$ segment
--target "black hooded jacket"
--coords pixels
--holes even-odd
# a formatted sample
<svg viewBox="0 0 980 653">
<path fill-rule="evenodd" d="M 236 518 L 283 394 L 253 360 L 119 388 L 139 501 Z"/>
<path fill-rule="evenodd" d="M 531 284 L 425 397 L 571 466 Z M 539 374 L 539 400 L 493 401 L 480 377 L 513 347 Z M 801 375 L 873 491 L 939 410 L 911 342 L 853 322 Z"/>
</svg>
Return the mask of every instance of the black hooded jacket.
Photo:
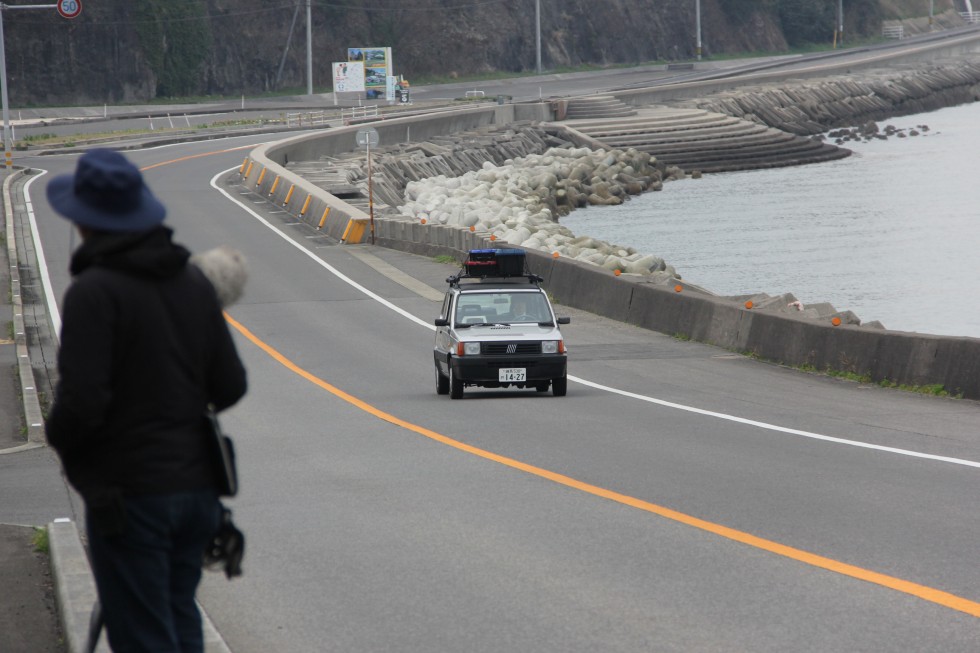
<svg viewBox="0 0 980 653">
<path fill-rule="evenodd" d="M 209 403 L 221 410 L 237 402 L 246 392 L 246 375 L 227 326 L 213 286 L 197 268 L 188 264 L 189 251 L 171 241 L 171 229 L 159 227 L 146 232 L 121 234 L 97 233 L 88 237 L 72 258 L 71 269 L 74 279 L 65 296 L 58 367 L 60 376 L 54 404 L 46 425 L 48 441 L 58 452 L 70 481 L 85 498 L 110 489 L 126 494 L 159 493 L 206 489 L 215 485 L 208 452 L 203 416 Z"/>
</svg>

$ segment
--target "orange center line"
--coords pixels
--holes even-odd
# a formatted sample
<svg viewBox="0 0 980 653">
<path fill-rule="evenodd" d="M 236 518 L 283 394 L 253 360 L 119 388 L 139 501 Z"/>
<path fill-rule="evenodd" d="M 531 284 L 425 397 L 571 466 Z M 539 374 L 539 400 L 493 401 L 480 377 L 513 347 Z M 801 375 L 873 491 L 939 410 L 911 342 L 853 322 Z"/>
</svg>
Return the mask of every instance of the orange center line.
<svg viewBox="0 0 980 653">
<path fill-rule="evenodd" d="M 980 603 L 936 589 L 845 563 L 691 516 L 656 504 L 577 480 L 573 478 L 466 444 L 383 411 L 346 392 L 303 369 L 261 340 L 245 327 L 225 312 L 226 321 L 246 338 L 286 368 L 328 392 L 379 419 L 459 450 L 576 490 L 625 505 L 762 550 L 806 564 L 894 590 L 976 617 L 980 617 Z"/>
<path fill-rule="evenodd" d="M 171 164 L 182 162 L 194 159 L 217 155 L 247 149 L 254 149 L 256 145 L 247 145 L 226 149 L 207 152 L 193 155 L 189 155 L 145 166 L 139 169 L 145 171 Z"/>
</svg>

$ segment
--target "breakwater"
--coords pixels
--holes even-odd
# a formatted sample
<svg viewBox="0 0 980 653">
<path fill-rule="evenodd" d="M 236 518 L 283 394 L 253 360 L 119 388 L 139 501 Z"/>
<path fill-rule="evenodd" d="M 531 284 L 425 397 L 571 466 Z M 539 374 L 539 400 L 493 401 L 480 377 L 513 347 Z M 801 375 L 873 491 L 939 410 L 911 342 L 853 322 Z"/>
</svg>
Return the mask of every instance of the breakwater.
<svg viewBox="0 0 980 653">
<path fill-rule="evenodd" d="M 674 102 L 672 106 L 698 108 L 752 121 L 798 135 L 816 135 L 835 128 L 855 126 L 900 116 L 916 114 L 980 100 L 980 63 L 969 59 L 960 59 L 946 64 L 905 64 L 900 69 L 873 70 L 817 79 L 794 79 L 715 92 L 703 97 Z"/>
</svg>

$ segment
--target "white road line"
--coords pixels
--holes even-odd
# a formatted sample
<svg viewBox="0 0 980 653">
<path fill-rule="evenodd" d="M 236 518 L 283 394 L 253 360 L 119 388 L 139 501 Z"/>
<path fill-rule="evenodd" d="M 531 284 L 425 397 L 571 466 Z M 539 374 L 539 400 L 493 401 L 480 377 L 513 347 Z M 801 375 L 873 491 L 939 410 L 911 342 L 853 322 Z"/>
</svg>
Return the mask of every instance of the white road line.
<svg viewBox="0 0 980 653">
<path fill-rule="evenodd" d="M 30 186 L 49 171 L 39 169 L 41 174 L 33 177 L 25 184 L 23 192 L 31 231 L 31 235 L 34 243 L 42 285 L 51 322 L 51 329 L 55 340 L 60 344 L 61 321 L 60 314 L 55 297 L 41 240 L 30 194 Z"/>
<path fill-rule="evenodd" d="M 609 387 L 577 377 L 569 376 L 568 378 L 584 385 L 618 395 L 684 411 L 773 431 L 819 440 L 913 457 L 972 467 L 980 468 L 980 462 L 912 451 L 903 449 L 878 445 L 800 430 L 693 407 Z"/>
<path fill-rule="evenodd" d="M 216 182 L 218 178 L 240 168 L 236 166 L 216 174 L 212 179 L 210 185 L 232 202 L 237 205 L 302 253 L 335 276 L 364 294 L 419 325 L 434 331 L 436 327 L 420 319 L 383 298 L 357 283 L 318 257 L 292 238 L 266 220 L 249 207 L 218 186 Z"/>
<path fill-rule="evenodd" d="M 595 389 L 665 407 L 782 433 L 838 444 L 969 467 L 980 468 L 980 462 L 919 452 L 830 436 L 776 425 L 676 403 L 610 387 L 581 378 L 569 375 L 569 380 Z M 216 174 L 210 184 L 231 201 L 239 206 L 289 243 L 340 279 L 368 296 L 412 321 L 433 331 L 435 326 L 420 319 L 365 288 L 322 260 L 317 257 L 244 204 L 216 185 L 216 179 L 238 168 L 237 166 Z"/>
</svg>

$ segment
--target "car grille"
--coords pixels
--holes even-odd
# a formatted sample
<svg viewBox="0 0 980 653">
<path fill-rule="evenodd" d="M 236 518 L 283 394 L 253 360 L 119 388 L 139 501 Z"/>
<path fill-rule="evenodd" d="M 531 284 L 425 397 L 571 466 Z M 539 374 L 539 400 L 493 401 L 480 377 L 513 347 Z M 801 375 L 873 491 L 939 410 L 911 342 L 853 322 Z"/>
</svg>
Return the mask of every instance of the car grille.
<svg viewBox="0 0 980 653">
<path fill-rule="evenodd" d="M 481 353 L 485 355 L 516 355 L 541 354 L 541 345 L 538 340 L 533 342 L 506 342 L 482 343 Z"/>
</svg>

